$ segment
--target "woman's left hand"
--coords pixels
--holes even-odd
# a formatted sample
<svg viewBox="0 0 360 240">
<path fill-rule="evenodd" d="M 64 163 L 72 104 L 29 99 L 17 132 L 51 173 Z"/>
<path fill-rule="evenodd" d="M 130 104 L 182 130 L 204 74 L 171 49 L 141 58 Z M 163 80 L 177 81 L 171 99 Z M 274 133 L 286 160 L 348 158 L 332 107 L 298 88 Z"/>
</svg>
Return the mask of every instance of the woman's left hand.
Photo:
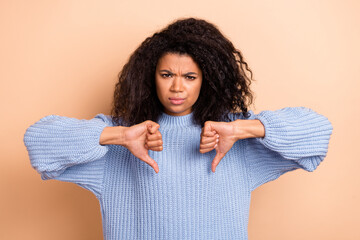
<svg viewBox="0 0 360 240">
<path fill-rule="evenodd" d="M 221 160 L 232 147 L 235 142 L 240 139 L 250 138 L 257 137 L 265 137 L 265 130 L 263 124 L 258 120 L 237 120 L 232 122 L 219 122 L 209 121 L 205 122 L 204 127 L 202 128 L 200 144 L 200 152 L 205 153 L 213 150 L 214 149 L 216 150 L 216 154 L 214 158 L 212 164 L 211 169 L 214 173 L 217 166 Z"/>
</svg>

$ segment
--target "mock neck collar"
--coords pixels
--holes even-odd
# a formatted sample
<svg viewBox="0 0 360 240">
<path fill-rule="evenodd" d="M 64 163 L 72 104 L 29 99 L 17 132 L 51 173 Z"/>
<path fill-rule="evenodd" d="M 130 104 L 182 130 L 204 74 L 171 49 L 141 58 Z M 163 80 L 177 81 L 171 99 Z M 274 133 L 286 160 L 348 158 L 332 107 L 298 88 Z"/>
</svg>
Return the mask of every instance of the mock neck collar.
<svg viewBox="0 0 360 240">
<path fill-rule="evenodd" d="M 188 114 L 183 116 L 173 116 L 162 112 L 162 113 L 159 118 L 158 122 L 160 125 L 161 126 L 184 126 L 182 127 L 189 126 L 194 126 L 195 124 L 193 121 L 193 113 Z"/>
</svg>

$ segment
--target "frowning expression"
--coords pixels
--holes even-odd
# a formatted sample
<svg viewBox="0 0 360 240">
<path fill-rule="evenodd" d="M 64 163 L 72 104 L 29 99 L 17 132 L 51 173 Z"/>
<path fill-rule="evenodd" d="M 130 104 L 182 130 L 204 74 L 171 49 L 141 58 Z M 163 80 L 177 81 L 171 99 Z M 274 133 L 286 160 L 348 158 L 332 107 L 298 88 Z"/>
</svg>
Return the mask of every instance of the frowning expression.
<svg viewBox="0 0 360 240">
<path fill-rule="evenodd" d="M 186 115 L 192 112 L 192 108 L 199 96 L 202 82 L 202 73 L 197 63 L 187 54 L 167 53 L 159 59 L 156 69 L 155 79 L 157 95 L 164 108 L 164 112 L 170 115 L 177 116 L 181 116 Z"/>
</svg>

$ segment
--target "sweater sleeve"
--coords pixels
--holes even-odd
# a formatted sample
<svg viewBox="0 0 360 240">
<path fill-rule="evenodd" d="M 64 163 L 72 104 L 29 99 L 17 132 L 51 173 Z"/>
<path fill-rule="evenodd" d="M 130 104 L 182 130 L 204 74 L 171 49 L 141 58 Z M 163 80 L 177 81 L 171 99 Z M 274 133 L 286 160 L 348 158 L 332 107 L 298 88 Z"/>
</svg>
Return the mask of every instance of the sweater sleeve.
<svg viewBox="0 0 360 240">
<path fill-rule="evenodd" d="M 281 175 L 286 172 L 300 168 L 309 171 L 314 171 L 327 154 L 330 137 L 333 129 L 331 124 L 327 118 L 317 113 L 310 109 L 302 107 L 295 107 L 293 108 L 285 108 L 275 111 L 264 111 L 257 115 L 252 115 L 250 119 L 257 119 L 261 121 L 265 128 L 265 137 L 261 138 L 247 139 L 246 150 L 246 157 L 249 164 L 251 184 L 252 190 L 265 183 L 276 179 Z"/>
<path fill-rule="evenodd" d="M 99 114 L 94 118 L 90 120 L 82 120 L 53 115 L 47 116 L 41 119 L 27 129 L 23 139 L 28 152 L 31 164 L 41 175 L 42 179 L 55 179 L 63 181 L 73 182 L 91 191 L 97 196 L 100 195 L 102 182 L 104 165 L 104 157 L 108 150 L 108 146 L 99 145 L 99 139 L 102 132 L 105 127 L 111 125 L 111 119 L 103 114 Z"/>
</svg>

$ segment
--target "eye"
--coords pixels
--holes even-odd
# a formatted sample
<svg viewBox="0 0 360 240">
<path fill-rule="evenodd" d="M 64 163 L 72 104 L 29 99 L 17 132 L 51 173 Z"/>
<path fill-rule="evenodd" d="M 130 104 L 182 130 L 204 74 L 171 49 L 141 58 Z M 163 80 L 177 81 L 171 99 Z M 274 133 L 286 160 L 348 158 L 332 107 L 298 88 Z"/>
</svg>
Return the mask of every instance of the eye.
<svg viewBox="0 0 360 240">
<path fill-rule="evenodd" d="M 161 73 L 161 77 L 165 78 L 169 78 L 172 77 L 172 74 L 167 73 L 163 73 L 162 75 Z"/>
<path fill-rule="evenodd" d="M 188 75 L 187 74 L 186 79 L 192 80 L 195 80 L 197 78 L 195 76 Z"/>
</svg>

